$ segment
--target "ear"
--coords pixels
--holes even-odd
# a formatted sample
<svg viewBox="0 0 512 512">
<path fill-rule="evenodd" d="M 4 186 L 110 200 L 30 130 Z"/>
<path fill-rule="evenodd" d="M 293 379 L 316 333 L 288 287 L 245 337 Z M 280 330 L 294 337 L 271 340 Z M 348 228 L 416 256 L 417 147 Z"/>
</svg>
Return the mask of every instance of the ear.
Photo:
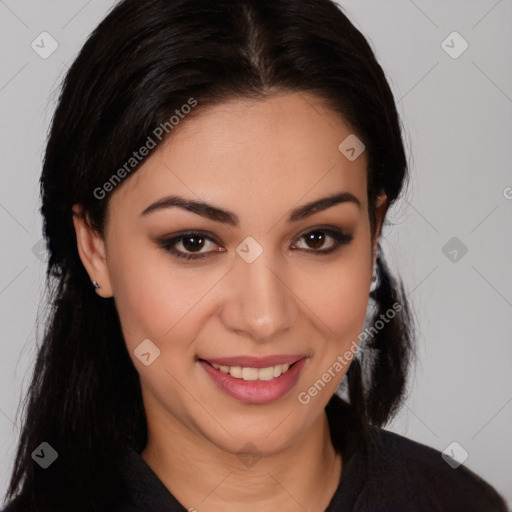
<svg viewBox="0 0 512 512">
<path fill-rule="evenodd" d="M 383 192 L 376 198 L 375 211 L 375 230 L 372 247 L 372 271 L 375 265 L 377 254 L 377 248 L 381 233 L 384 220 L 388 207 L 387 199 L 387 195 Z"/>
<path fill-rule="evenodd" d="M 105 298 L 113 296 L 108 268 L 104 241 L 98 232 L 91 227 L 81 205 L 77 204 L 73 206 L 73 220 L 77 242 L 77 246 L 80 258 L 91 280 L 91 286 L 93 286 L 92 282 L 96 281 L 100 286 L 96 291 L 97 294 Z"/>
</svg>

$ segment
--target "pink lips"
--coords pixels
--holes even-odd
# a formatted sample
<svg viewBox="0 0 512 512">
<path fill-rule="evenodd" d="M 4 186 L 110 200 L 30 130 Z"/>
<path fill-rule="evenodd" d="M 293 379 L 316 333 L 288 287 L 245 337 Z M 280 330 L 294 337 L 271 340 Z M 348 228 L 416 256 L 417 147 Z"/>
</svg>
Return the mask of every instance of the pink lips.
<svg viewBox="0 0 512 512">
<path fill-rule="evenodd" d="M 201 359 L 198 362 L 217 386 L 221 390 L 231 397 L 248 404 L 264 404 L 272 402 L 282 397 L 295 385 L 300 373 L 306 362 L 306 357 L 303 355 L 291 356 L 280 355 L 261 358 L 245 356 L 230 358 L 222 358 L 205 360 Z M 278 377 L 268 381 L 257 380 L 247 381 L 232 376 L 214 368 L 210 363 L 222 366 L 239 366 L 255 368 L 263 368 L 286 363 L 292 364 L 289 369 Z"/>
<path fill-rule="evenodd" d="M 240 356 L 220 358 L 211 358 L 205 359 L 207 362 L 221 366 L 236 366 L 256 368 L 263 368 L 273 366 L 280 364 L 292 364 L 305 357 L 304 353 L 297 355 L 279 355 L 262 357 L 248 356 Z"/>
</svg>

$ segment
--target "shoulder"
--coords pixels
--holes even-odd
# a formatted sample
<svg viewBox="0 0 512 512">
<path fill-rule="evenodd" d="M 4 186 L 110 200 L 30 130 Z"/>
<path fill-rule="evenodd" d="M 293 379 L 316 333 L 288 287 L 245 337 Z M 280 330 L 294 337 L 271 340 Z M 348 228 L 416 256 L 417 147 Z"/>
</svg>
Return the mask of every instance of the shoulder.
<svg viewBox="0 0 512 512">
<path fill-rule="evenodd" d="M 367 475 L 366 482 L 358 497 L 358 506 L 354 510 L 372 510 L 370 505 L 378 503 L 384 506 L 378 510 L 391 510 L 400 509 L 413 511 L 422 510 L 455 512 L 459 511 L 491 511 L 502 512 L 507 510 L 504 502 L 495 490 L 487 483 L 463 465 L 453 468 L 443 459 L 439 451 L 391 432 L 373 428 L 367 454 Z"/>
</svg>

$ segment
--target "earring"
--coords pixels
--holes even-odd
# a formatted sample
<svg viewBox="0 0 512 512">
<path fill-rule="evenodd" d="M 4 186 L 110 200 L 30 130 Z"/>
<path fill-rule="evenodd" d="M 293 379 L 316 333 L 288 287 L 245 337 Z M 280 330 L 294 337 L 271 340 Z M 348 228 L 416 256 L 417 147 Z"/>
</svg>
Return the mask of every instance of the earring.
<svg viewBox="0 0 512 512">
<path fill-rule="evenodd" d="M 102 287 L 95 281 L 92 281 L 92 283 L 93 285 L 96 290 Z"/>
</svg>

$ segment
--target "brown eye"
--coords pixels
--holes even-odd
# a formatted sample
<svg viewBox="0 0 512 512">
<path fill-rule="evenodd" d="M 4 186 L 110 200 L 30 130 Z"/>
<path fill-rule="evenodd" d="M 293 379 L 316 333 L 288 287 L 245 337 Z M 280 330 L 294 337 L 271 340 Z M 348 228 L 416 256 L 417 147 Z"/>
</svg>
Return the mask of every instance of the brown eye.
<svg viewBox="0 0 512 512">
<path fill-rule="evenodd" d="M 182 244 L 186 251 L 190 252 L 194 252 L 199 250 L 203 248 L 205 242 L 205 238 L 200 236 L 191 236 L 187 237 L 182 237 Z"/>
<path fill-rule="evenodd" d="M 325 241 L 325 235 L 323 232 L 319 231 L 313 231 L 304 236 L 305 240 L 309 247 L 316 250 L 321 248 L 323 245 Z"/>
<path fill-rule="evenodd" d="M 303 251 L 312 253 L 316 255 L 328 254 L 337 250 L 344 245 L 348 245 L 353 240 L 353 235 L 344 233 L 337 229 L 328 228 L 311 231 L 299 237 L 299 244 L 295 243 L 294 249 L 297 248 Z M 323 246 L 327 243 L 327 247 Z"/>
<path fill-rule="evenodd" d="M 215 240 L 210 236 L 201 233 L 189 232 L 170 239 L 165 239 L 165 238 L 157 240 L 157 243 L 164 249 L 177 257 L 191 260 L 205 257 L 217 252 L 223 252 L 223 249 L 219 247 Z"/>
</svg>

